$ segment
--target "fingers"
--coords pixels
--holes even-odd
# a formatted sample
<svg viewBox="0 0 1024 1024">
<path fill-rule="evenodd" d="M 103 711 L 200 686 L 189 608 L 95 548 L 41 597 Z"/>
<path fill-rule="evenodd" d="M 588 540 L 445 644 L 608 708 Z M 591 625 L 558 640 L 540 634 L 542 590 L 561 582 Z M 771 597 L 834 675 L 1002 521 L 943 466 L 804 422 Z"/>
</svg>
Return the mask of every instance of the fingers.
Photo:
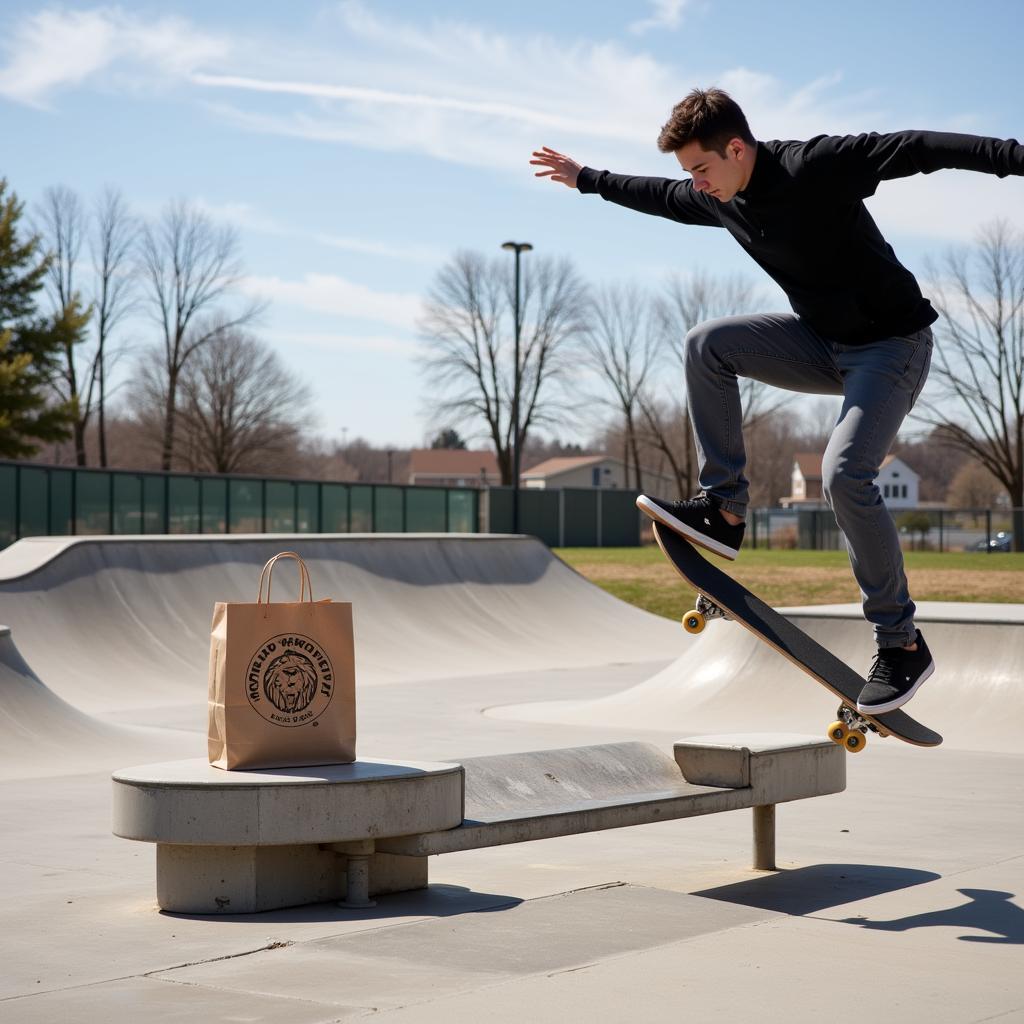
<svg viewBox="0 0 1024 1024">
<path fill-rule="evenodd" d="M 531 163 L 538 164 L 548 164 L 553 166 L 560 162 L 572 162 L 570 158 L 548 147 L 542 147 L 541 150 L 533 151 L 531 155 L 537 159 L 531 161 Z"/>
</svg>

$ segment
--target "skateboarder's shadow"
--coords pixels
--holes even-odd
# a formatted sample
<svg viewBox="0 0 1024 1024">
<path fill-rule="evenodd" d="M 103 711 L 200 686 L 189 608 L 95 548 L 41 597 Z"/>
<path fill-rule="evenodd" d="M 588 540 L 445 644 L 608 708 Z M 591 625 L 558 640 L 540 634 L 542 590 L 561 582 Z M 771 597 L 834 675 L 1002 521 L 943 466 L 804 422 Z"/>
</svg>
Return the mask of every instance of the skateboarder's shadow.
<svg viewBox="0 0 1024 1024">
<path fill-rule="evenodd" d="M 886 921 L 877 921 L 859 917 L 843 919 L 843 923 L 856 924 L 864 928 L 896 932 L 925 927 L 945 927 L 968 928 L 991 933 L 990 935 L 959 935 L 958 940 L 970 942 L 1004 944 L 1024 944 L 1024 909 L 1011 901 L 1016 897 L 1013 893 L 980 889 L 959 889 L 958 892 L 967 897 L 967 902 L 952 908 Z"/>
<path fill-rule="evenodd" d="M 691 894 L 796 916 L 817 916 L 828 910 L 905 889 L 937 881 L 942 877 L 934 872 L 893 866 L 838 864 L 821 864 L 781 871 Z M 866 917 L 826 918 L 869 929 L 898 932 L 924 927 L 951 927 L 991 933 L 987 935 L 960 935 L 962 941 L 1002 944 L 1024 944 L 1024 910 L 1016 904 L 1012 893 L 980 889 L 959 889 L 968 901 L 956 907 L 890 920 L 872 920 Z"/>
</svg>

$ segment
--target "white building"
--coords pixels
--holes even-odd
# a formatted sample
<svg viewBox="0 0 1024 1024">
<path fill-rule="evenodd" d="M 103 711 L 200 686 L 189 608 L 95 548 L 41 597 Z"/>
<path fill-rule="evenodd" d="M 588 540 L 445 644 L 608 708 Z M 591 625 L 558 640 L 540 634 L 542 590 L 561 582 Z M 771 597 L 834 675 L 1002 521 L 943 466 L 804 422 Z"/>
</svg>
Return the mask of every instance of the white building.
<svg viewBox="0 0 1024 1024">
<path fill-rule="evenodd" d="M 625 465 L 622 460 L 603 455 L 559 457 L 547 460 L 520 474 L 522 486 L 529 489 L 547 489 L 570 488 L 626 489 L 633 486 L 634 475 L 631 469 L 628 486 L 625 477 Z M 674 495 L 677 487 L 673 477 L 641 468 L 642 488 L 656 494 L 670 496 Z"/>
<path fill-rule="evenodd" d="M 799 453 L 794 456 L 794 463 L 791 481 L 791 494 L 779 501 L 783 508 L 827 508 L 822 487 L 822 456 L 811 453 Z M 891 509 L 903 509 L 919 507 L 919 475 L 902 460 L 891 454 L 884 459 L 876 481 L 886 505 Z"/>
</svg>

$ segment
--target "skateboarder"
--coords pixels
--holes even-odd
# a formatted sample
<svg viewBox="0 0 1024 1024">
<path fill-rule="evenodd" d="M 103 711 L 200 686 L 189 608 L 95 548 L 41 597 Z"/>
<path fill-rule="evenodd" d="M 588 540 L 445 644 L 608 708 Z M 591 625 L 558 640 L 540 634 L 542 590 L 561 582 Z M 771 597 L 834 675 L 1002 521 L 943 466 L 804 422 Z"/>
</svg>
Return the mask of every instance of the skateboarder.
<svg viewBox="0 0 1024 1024">
<path fill-rule="evenodd" d="M 729 316 L 699 324 L 686 335 L 685 386 L 698 457 L 700 495 L 680 502 L 641 494 L 636 503 L 647 515 L 707 548 L 733 560 L 741 547 L 748 499 L 738 375 L 794 391 L 844 396 L 841 412 L 823 456 L 823 490 L 847 542 L 852 566 L 878 649 L 857 708 L 869 714 L 885 713 L 906 703 L 934 670 L 934 662 L 915 620 L 897 530 L 874 481 L 903 420 L 915 404 L 929 372 L 935 311 L 882 235 L 863 203 L 882 181 L 951 167 L 1003 175 L 1024 173 L 1024 146 L 1012 140 L 920 131 L 813 138 L 807 141 L 756 141 L 739 106 L 721 89 L 695 90 L 674 107 L 657 140 L 660 152 L 672 153 L 689 178 L 638 177 L 589 168 L 546 146 L 532 155 L 537 175 L 640 212 L 689 224 L 726 229 L 786 293 L 794 313 Z"/>
</svg>

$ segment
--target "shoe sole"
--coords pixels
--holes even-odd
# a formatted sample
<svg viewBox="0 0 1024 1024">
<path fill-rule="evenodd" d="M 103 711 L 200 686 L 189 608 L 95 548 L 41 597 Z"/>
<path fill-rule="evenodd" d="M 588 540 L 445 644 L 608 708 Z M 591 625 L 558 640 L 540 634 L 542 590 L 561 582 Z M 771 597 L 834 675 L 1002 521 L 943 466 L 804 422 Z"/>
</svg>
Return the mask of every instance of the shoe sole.
<svg viewBox="0 0 1024 1024">
<path fill-rule="evenodd" d="M 858 711 L 866 714 L 875 715 L 883 714 L 898 709 L 908 702 L 916 693 L 920 687 L 934 672 L 936 665 L 932 662 L 907 693 L 893 700 L 881 705 L 863 706 L 858 702 L 856 706 Z"/>
<path fill-rule="evenodd" d="M 703 534 L 679 520 L 642 495 L 636 499 L 636 506 L 651 519 L 658 522 L 679 534 L 689 541 L 731 561 L 737 560 L 738 549 L 734 549 Z"/>
</svg>

